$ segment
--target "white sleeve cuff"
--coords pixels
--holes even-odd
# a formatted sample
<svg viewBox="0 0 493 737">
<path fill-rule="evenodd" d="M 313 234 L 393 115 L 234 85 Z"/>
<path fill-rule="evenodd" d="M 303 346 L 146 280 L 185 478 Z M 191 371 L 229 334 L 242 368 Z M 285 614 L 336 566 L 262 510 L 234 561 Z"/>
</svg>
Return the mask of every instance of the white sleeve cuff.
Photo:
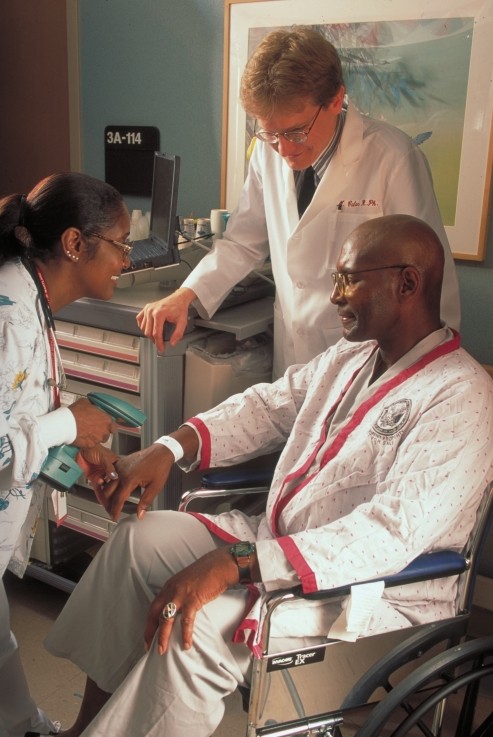
<svg viewBox="0 0 493 737">
<path fill-rule="evenodd" d="M 68 407 L 62 407 L 36 418 L 40 434 L 47 448 L 61 445 L 66 443 L 69 444 L 75 440 L 77 433 L 77 429 L 75 417 Z"/>
</svg>

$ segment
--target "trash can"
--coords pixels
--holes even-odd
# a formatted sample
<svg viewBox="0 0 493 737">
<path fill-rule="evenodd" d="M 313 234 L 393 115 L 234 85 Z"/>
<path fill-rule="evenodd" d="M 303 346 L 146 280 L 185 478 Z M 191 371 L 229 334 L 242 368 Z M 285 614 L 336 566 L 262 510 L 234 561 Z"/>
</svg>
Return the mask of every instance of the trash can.
<svg viewBox="0 0 493 737">
<path fill-rule="evenodd" d="M 190 344 L 185 353 L 185 379 L 183 420 L 185 420 L 216 405 L 233 394 L 243 391 L 255 383 L 272 381 L 272 337 L 265 332 L 238 342 L 232 334 L 224 333 L 216 333 L 205 338 Z"/>
</svg>

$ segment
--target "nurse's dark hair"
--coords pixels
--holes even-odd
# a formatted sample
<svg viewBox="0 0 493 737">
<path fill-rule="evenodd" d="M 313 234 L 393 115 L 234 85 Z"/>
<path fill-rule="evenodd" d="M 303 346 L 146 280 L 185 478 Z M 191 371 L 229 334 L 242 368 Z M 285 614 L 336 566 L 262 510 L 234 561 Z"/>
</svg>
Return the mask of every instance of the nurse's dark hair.
<svg viewBox="0 0 493 737">
<path fill-rule="evenodd" d="M 58 257 L 60 238 L 64 231 L 71 227 L 79 229 L 83 235 L 104 231 L 115 224 L 124 210 L 124 204 L 122 196 L 114 187 L 88 175 L 75 172 L 53 174 L 39 182 L 28 195 L 12 194 L 0 199 L 0 266 L 8 261 L 20 256 L 39 259 L 45 261 Z M 98 243 L 92 247 L 98 249 Z M 91 248 L 89 241 L 86 248 Z"/>
<path fill-rule="evenodd" d="M 279 30 L 270 32 L 258 45 L 247 63 L 242 78 L 240 90 L 241 102 L 247 113 L 259 117 L 268 117 L 275 108 L 295 109 L 302 99 L 310 99 L 316 106 L 327 106 L 344 84 L 341 61 L 335 47 L 317 30 L 301 26 L 294 27 L 290 30 Z"/>
</svg>

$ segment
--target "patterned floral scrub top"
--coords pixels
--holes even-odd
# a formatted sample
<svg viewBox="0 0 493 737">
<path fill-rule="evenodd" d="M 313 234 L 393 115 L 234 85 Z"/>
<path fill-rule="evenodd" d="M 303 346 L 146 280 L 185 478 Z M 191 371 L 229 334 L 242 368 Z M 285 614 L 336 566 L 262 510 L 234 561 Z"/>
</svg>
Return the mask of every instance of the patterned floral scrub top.
<svg viewBox="0 0 493 737">
<path fill-rule="evenodd" d="M 50 357 L 46 323 L 36 287 L 31 277 L 20 261 L 7 262 L 0 270 L 0 341 L 1 345 L 0 398 L 1 405 L 0 420 L 0 570 L 2 575 L 7 566 L 20 576 L 24 573 L 44 496 L 45 484 L 35 480 L 49 449 L 38 420 L 51 410 L 50 370 Z"/>
</svg>

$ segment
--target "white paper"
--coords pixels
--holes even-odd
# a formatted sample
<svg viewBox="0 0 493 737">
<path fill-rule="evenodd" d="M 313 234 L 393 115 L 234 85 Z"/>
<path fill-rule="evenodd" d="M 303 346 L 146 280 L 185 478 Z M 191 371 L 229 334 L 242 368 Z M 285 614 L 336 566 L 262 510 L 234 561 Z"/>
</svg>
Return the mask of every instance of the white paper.
<svg viewBox="0 0 493 737">
<path fill-rule="evenodd" d="M 372 616 L 382 596 L 384 585 L 383 581 L 368 583 L 351 586 L 351 593 L 347 605 L 333 624 L 328 634 L 328 639 L 336 639 L 354 642 L 360 636 L 365 633 L 370 622 Z"/>
<path fill-rule="evenodd" d="M 66 493 L 53 489 L 51 496 L 57 528 L 63 521 L 67 515 L 67 497 Z"/>
</svg>

